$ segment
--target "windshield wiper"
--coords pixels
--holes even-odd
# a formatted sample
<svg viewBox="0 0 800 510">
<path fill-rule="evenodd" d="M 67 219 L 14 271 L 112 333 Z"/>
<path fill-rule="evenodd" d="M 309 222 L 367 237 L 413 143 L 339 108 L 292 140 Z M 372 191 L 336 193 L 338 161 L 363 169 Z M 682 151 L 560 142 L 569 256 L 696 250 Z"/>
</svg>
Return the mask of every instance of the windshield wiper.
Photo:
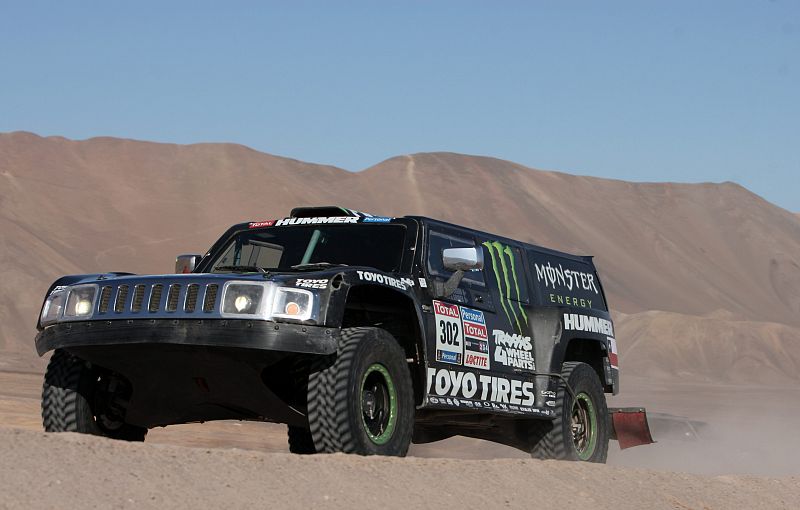
<svg viewBox="0 0 800 510">
<path fill-rule="evenodd" d="M 257 266 L 239 265 L 225 265 L 221 266 L 214 267 L 213 271 L 236 272 L 251 272 L 268 273 L 267 269 L 262 267 Z"/>
<path fill-rule="evenodd" d="M 347 264 L 336 263 L 324 262 L 316 262 L 312 263 L 299 264 L 291 266 L 291 269 L 302 271 L 305 270 L 326 269 L 327 268 L 347 266 Z"/>
</svg>

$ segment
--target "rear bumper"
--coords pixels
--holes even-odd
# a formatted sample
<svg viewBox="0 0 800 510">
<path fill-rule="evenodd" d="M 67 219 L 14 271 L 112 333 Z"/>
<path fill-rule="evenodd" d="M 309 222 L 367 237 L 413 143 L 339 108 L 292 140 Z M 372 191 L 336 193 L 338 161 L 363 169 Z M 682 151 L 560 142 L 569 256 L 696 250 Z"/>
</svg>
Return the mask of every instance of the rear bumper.
<svg viewBox="0 0 800 510">
<path fill-rule="evenodd" d="M 338 330 L 324 327 L 260 321 L 234 320 L 157 320 L 122 320 L 77 322 L 56 324 L 41 331 L 36 337 L 36 349 L 40 356 L 52 350 L 100 346 L 155 344 L 170 345 L 232 348 L 314 354 L 331 354 L 336 352 Z"/>
</svg>

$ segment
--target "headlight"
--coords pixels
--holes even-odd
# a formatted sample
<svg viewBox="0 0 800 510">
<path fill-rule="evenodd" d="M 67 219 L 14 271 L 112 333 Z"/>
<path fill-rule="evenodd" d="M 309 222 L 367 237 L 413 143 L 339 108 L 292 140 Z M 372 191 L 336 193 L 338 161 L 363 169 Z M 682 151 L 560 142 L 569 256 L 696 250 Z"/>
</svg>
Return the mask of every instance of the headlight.
<svg viewBox="0 0 800 510">
<path fill-rule="evenodd" d="M 43 306 L 40 318 L 40 323 L 42 327 L 50 325 L 58 321 L 62 314 L 68 291 L 64 288 L 53 290 L 46 300 Z"/>
<path fill-rule="evenodd" d="M 309 320 L 312 316 L 313 311 L 314 297 L 312 292 L 305 290 L 278 287 L 273 302 L 271 317 L 286 318 L 302 321 Z"/>
<path fill-rule="evenodd" d="M 40 320 L 41 327 L 45 327 L 61 320 L 78 320 L 90 318 L 93 314 L 98 290 L 98 286 L 93 284 L 56 288 L 47 298 L 42 309 Z"/>
<path fill-rule="evenodd" d="M 229 282 L 225 284 L 223 291 L 221 315 L 225 317 L 252 317 L 262 314 L 262 304 L 266 290 L 266 285 L 259 283 Z"/>
<path fill-rule="evenodd" d="M 97 285 L 89 284 L 91 285 L 82 285 L 69 288 L 69 291 L 63 316 L 68 319 L 79 319 L 91 317 L 93 312 L 98 289 Z"/>
<path fill-rule="evenodd" d="M 308 290 L 280 287 L 268 282 L 263 283 L 237 281 L 226 283 L 223 289 L 221 316 L 225 317 L 270 320 L 277 318 L 305 321 L 316 317 L 315 310 L 314 294 Z"/>
</svg>

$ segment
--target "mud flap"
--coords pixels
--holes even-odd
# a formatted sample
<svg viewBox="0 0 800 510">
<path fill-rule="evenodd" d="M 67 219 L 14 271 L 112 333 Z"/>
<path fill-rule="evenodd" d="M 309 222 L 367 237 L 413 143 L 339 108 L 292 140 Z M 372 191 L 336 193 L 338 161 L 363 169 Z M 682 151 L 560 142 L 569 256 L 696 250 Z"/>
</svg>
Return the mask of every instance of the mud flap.
<svg viewBox="0 0 800 510">
<path fill-rule="evenodd" d="M 611 419 L 611 438 L 619 442 L 620 449 L 624 449 L 640 445 L 651 444 L 655 442 L 652 437 L 647 419 L 645 408 L 609 408 L 609 412 Z"/>
</svg>

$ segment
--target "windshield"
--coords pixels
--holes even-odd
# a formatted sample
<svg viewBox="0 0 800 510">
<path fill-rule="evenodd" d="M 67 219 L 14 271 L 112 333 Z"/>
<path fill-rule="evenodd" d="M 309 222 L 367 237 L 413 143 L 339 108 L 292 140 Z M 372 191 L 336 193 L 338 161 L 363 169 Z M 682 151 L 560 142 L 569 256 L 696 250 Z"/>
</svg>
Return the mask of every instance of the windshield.
<svg viewBox="0 0 800 510">
<path fill-rule="evenodd" d="M 216 272 L 231 270 L 296 270 L 322 268 L 327 265 L 369 266 L 386 272 L 395 272 L 399 270 L 402 256 L 405 228 L 401 225 L 337 225 L 315 226 L 275 227 L 262 230 L 241 232 L 230 242 L 214 260 L 210 267 Z"/>
</svg>

